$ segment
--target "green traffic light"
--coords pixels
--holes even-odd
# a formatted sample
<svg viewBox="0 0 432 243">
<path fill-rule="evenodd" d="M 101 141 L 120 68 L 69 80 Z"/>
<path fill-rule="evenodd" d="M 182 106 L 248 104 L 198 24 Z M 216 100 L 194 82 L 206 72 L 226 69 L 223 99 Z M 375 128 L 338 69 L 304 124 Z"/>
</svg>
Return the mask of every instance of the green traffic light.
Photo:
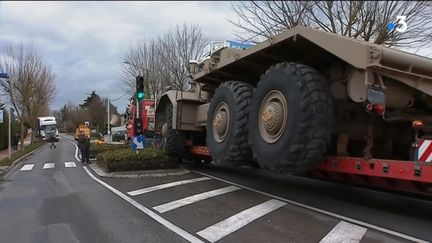
<svg viewBox="0 0 432 243">
<path fill-rule="evenodd" d="M 143 99 L 144 97 L 144 93 L 141 93 L 141 92 L 137 94 L 137 98 L 139 99 Z"/>
</svg>

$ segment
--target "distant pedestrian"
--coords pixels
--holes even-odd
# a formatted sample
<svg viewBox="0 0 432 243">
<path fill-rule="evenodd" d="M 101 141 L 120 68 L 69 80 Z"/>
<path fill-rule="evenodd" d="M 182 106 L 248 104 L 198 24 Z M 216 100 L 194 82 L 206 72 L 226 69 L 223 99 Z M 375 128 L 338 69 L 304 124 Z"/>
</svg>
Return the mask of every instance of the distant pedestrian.
<svg viewBox="0 0 432 243">
<path fill-rule="evenodd" d="M 55 149 L 56 149 L 56 145 L 55 144 L 56 140 L 55 137 L 55 133 L 53 132 L 48 133 L 47 131 L 47 137 L 48 135 L 47 142 L 50 142 L 50 149 L 54 148 Z"/>
<path fill-rule="evenodd" d="M 13 150 L 17 150 L 18 146 L 19 136 L 20 135 L 16 134 L 12 137 L 12 144 Z"/>
<path fill-rule="evenodd" d="M 85 136 L 83 131 L 81 129 L 78 139 L 78 148 L 80 149 L 81 153 L 81 160 L 83 165 L 85 164 L 89 164 L 90 148 L 90 139 L 86 136 Z"/>
<path fill-rule="evenodd" d="M 52 143 L 50 145 L 50 149 L 54 148 L 55 150 L 56 146 L 55 144 L 55 140 L 52 136 L 51 139 L 50 137 L 48 142 Z"/>
</svg>

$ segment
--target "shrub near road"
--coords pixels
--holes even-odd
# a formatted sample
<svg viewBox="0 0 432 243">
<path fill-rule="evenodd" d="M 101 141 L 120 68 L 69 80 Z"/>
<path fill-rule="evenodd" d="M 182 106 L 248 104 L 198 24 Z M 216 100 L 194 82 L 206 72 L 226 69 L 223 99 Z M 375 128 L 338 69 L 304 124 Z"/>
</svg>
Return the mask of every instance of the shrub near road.
<svg viewBox="0 0 432 243">
<path fill-rule="evenodd" d="M 104 152 L 109 151 L 129 148 L 129 146 L 125 144 L 91 144 L 90 150 L 91 154 L 91 157 L 97 158 L 97 155 Z"/>
<path fill-rule="evenodd" d="M 137 153 L 129 148 L 124 148 L 124 145 L 123 148 L 108 149 L 103 152 L 99 152 L 97 155 L 97 163 L 105 170 L 109 172 L 114 171 L 141 170 L 168 169 L 178 168 L 178 164 L 174 162 L 169 160 L 169 158 L 164 151 L 159 149 L 153 148 L 149 148 L 142 150 Z"/>
</svg>

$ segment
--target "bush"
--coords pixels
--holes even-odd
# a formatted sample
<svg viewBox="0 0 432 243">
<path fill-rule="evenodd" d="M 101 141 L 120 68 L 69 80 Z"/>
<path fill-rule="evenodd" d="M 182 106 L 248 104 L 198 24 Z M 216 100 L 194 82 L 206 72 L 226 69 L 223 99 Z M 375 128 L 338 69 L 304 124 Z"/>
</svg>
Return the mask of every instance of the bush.
<svg viewBox="0 0 432 243">
<path fill-rule="evenodd" d="M 97 157 L 99 153 L 102 153 L 108 151 L 115 151 L 119 149 L 124 149 L 129 148 L 129 146 L 125 144 L 91 144 L 90 149 L 91 157 Z"/>
<path fill-rule="evenodd" d="M 129 148 L 120 148 L 122 149 L 110 150 L 103 152 L 98 153 L 97 158 L 98 164 L 107 171 L 115 171 L 136 170 L 140 170 L 144 169 L 148 170 L 157 169 L 178 168 L 178 164 L 174 161 L 170 161 L 169 158 L 163 150 L 151 148 L 147 148 L 143 150 L 140 150 L 138 154 L 134 151 Z"/>
</svg>

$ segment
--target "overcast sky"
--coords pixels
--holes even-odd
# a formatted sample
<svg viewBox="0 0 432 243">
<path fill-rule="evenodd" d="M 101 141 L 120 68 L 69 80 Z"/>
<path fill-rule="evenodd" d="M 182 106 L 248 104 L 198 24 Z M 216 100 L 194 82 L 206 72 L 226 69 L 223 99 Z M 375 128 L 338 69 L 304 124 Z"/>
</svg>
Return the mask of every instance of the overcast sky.
<svg viewBox="0 0 432 243">
<path fill-rule="evenodd" d="M 51 108 L 57 109 L 69 101 L 77 104 L 82 102 L 87 94 L 94 90 L 102 96 L 109 96 L 113 99 L 121 96 L 125 93 L 119 89 L 121 64 L 119 56 L 126 52 L 130 46 L 134 45 L 138 40 L 153 36 L 157 36 L 172 26 L 185 22 L 197 24 L 204 28 L 209 39 L 214 40 L 232 39 L 234 28 L 226 19 L 233 17 L 230 2 L 60 2 L 8 2 L 0 1 L 0 45 L 11 43 L 30 45 L 36 48 L 43 57 L 46 63 L 52 67 L 57 76 L 56 82 L 57 92 Z M 128 97 L 113 102 L 120 112 L 124 111 Z"/>
<path fill-rule="evenodd" d="M 235 19 L 230 2 L 212 2 L 208 1 L 196 2 L 189 1 L 185 2 L 75 2 L 8 2 L 0 1 L 0 46 L 11 43 L 17 44 L 22 43 L 26 45 L 35 47 L 43 57 L 46 63 L 51 66 L 57 75 L 56 83 L 57 93 L 51 108 L 57 109 L 69 101 L 79 105 L 93 89 L 102 96 L 114 99 L 123 95 L 123 91 L 119 89 L 121 66 L 120 56 L 124 53 L 139 40 L 158 36 L 172 26 L 186 22 L 201 25 L 209 40 L 235 39 L 234 26 L 227 21 L 228 18 Z M 128 97 L 113 102 L 120 112 L 124 112 Z M 424 48 L 418 52 L 423 55 L 431 54 L 432 50 Z"/>
</svg>

